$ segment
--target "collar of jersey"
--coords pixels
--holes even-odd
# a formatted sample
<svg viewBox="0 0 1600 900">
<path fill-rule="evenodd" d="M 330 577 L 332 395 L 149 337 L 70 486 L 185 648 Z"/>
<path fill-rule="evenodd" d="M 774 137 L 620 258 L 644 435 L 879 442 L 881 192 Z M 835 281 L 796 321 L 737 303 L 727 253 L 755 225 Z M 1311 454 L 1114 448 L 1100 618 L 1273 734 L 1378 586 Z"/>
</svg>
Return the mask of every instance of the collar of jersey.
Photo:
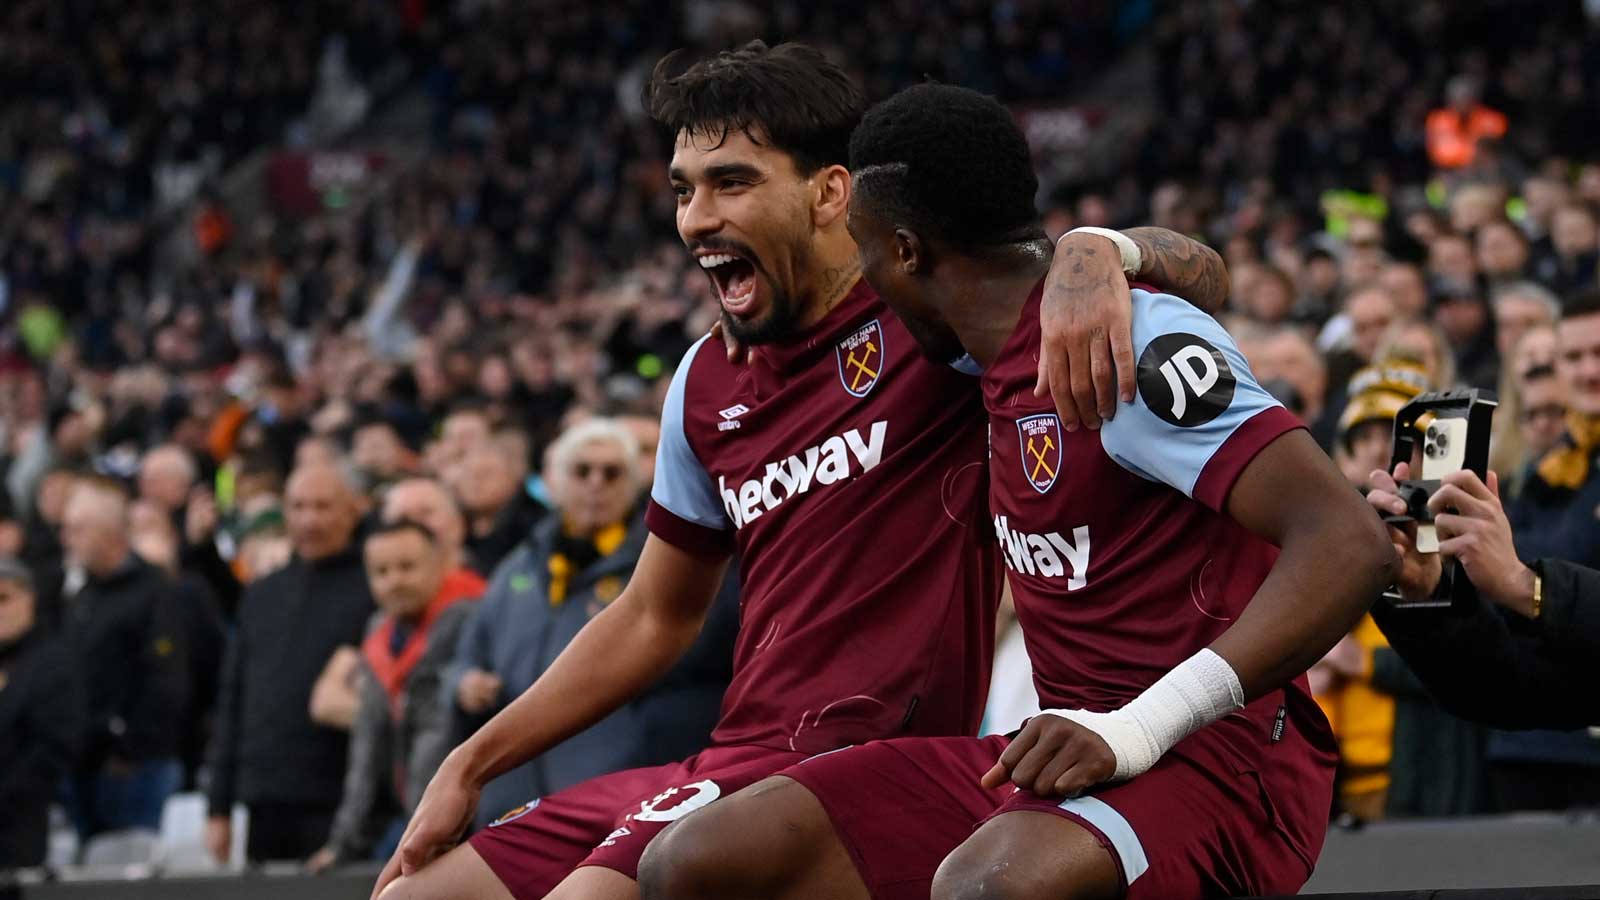
<svg viewBox="0 0 1600 900">
<path fill-rule="evenodd" d="M 885 307 L 875 292 L 864 278 L 858 280 L 842 300 L 819 321 L 790 340 L 760 346 L 753 355 L 755 359 L 782 373 L 792 372 L 813 364 L 819 356 L 834 349 L 837 340 L 850 330 L 860 325 L 860 320 L 874 312 L 884 315 Z"/>
</svg>

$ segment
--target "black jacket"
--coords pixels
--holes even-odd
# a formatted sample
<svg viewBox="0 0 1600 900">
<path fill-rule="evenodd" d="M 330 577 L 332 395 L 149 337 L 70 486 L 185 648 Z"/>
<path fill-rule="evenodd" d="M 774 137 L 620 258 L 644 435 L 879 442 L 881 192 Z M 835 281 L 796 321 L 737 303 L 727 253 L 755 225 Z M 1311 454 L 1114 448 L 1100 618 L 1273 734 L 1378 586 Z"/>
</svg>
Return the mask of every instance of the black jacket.
<svg viewBox="0 0 1600 900">
<path fill-rule="evenodd" d="M 192 696 L 191 629 L 173 582 L 162 571 L 131 554 L 117 570 L 105 578 L 90 577 L 77 594 L 64 602 L 65 632 L 88 691 L 88 720 L 84 740 L 83 768 L 93 771 L 111 755 L 131 761 L 178 756 L 182 735 L 188 724 Z"/>
<path fill-rule="evenodd" d="M 65 643 L 36 629 L 14 644 L 0 647 L 0 811 L 0 869 L 41 865 L 46 857 L 48 841 L 48 810 L 63 775 L 71 765 L 86 726 L 85 700 L 78 670 Z"/>
<path fill-rule="evenodd" d="M 248 805 L 275 804 L 332 812 L 339 803 L 346 763 L 347 735 L 343 731 L 318 725 L 310 719 L 309 702 L 314 683 L 339 645 L 359 645 L 374 606 L 358 553 L 353 548 L 340 555 L 309 563 L 296 557 L 286 567 L 250 585 L 241 600 L 238 625 L 227 650 L 218 702 L 209 801 L 212 815 L 226 815 L 235 801 Z"/>
<path fill-rule="evenodd" d="M 1600 724 L 1600 693 L 1592 688 L 1600 682 L 1600 571 L 1558 560 L 1541 560 L 1533 565 L 1543 576 L 1543 606 L 1540 619 L 1533 622 L 1481 599 L 1467 616 L 1455 616 L 1445 610 L 1401 610 L 1381 602 L 1373 608 L 1373 619 L 1443 708 L 1463 718 L 1504 729 L 1575 729 Z"/>
<path fill-rule="evenodd" d="M 544 520 L 548 513 L 546 508 L 524 489 L 519 491 L 497 517 L 494 527 L 489 533 L 479 536 L 469 533 L 464 541 L 471 568 L 486 579 L 491 578 L 498 567 L 530 534 L 534 527 Z"/>
</svg>

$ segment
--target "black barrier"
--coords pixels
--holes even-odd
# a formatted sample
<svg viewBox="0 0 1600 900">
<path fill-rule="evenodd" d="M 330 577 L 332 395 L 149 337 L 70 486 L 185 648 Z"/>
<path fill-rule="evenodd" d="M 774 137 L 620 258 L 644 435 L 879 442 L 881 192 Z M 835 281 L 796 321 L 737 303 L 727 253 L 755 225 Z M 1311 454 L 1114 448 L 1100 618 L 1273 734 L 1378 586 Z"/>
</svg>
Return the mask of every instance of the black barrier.
<svg viewBox="0 0 1600 900">
<path fill-rule="evenodd" d="M 10 896 L 0 889 L 0 900 L 366 900 L 380 871 L 378 866 L 344 868 L 321 876 L 264 874 L 250 873 L 242 875 L 211 877 L 171 877 L 124 881 L 61 881 L 16 887 Z"/>
<path fill-rule="evenodd" d="M 1328 837 L 1316 872 L 1302 895 L 1329 900 L 1568 900 L 1572 898 L 1600 898 L 1600 820 L 1592 815 L 1581 817 L 1541 815 L 1431 821 L 1386 823 L 1355 831 L 1334 830 Z M 347 868 L 320 877 L 306 876 L 289 867 L 232 877 L 170 877 L 128 881 L 62 881 L 0 889 L 0 900 L 280 900 L 365 900 L 379 870 L 373 865 Z"/>
</svg>

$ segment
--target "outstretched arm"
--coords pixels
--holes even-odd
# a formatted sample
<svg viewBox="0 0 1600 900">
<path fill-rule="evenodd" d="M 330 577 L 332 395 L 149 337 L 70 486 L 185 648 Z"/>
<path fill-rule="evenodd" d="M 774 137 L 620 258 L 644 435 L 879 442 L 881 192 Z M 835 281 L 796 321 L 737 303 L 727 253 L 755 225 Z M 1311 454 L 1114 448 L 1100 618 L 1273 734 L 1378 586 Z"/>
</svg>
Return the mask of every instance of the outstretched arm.
<svg viewBox="0 0 1600 900">
<path fill-rule="evenodd" d="M 1124 271 L 1122 257 L 1116 245 L 1107 237 L 1085 232 L 1069 233 L 1060 240 L 1046 281 L 1040 316 L 1042 339 L 1036 396 L 1053 395 L 1063 427 L 1072 432 L 1081 424 L 1094 430 L 1114 416 L 1118 401 L 1132 402 L 1136 365 L 1132 355 L 1130 280 L 1144 282 L 1183 299 L 1213 315 L 1222 309 L 1230 290 L 1229 276 L 1220 256 L 1201 242 L 1165 228 L 1139 227 L 1122 232 L 1139 250 L 1140 266 L 1131 277 Z"/>
<path fill-rule="evenodd" d="M 726 567 L 726 560 L 710 563 L 652 535 L 647 539 L 636 568 L 621 596 L 587 624 L 536 682 L 448 756 L 426 788 L 396 852 L 380 875 L 372 896 L 377 897 L 391 880 L 421 868 L 454 845 L 471 819 L 484 784 L 596 722 L 651 685 L 679 659 L 697 637 Z"/>
</svg>

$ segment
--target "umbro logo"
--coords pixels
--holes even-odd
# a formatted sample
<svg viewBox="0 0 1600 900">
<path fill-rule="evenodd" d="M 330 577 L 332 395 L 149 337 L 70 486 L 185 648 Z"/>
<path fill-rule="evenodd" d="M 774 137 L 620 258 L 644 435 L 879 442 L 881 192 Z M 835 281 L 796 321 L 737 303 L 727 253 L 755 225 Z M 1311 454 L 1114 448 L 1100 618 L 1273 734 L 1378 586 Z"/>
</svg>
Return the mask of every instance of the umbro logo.
<svg viewBox="0 0 1600 900">
<path fill-rule="evenodd" d="M 736 405 L 720 410 L 718 414 L 724 421 L 718 423 L 718 431 L 724 431 L 738 429 L 741 423 L 737 419 L 751 410 L 741 403 Z"/>
</svg>

